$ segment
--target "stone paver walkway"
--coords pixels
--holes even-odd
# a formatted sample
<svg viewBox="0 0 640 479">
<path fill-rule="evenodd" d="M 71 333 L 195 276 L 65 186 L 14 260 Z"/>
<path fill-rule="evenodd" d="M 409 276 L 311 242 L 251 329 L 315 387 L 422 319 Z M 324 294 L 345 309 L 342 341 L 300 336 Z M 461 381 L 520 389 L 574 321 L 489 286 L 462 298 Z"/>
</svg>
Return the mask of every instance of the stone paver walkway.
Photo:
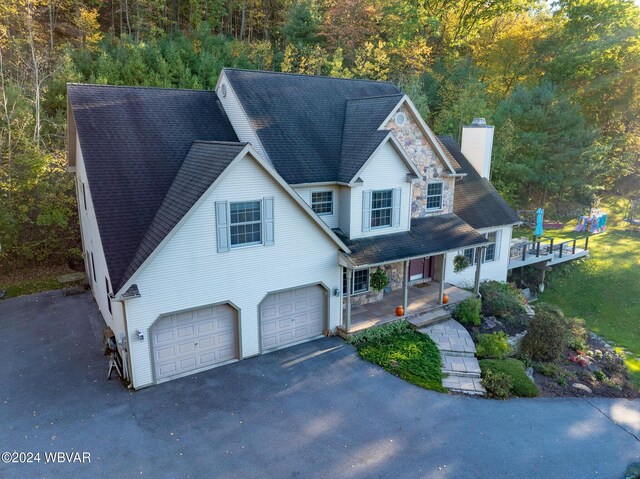
<svg viewBox="0 0 640 479">
<path fill-rule="evenodd" d="M 475 346 L 471 337 L 465 328 L 455 320 L 450 318 L 442 322 L 417 330 L 423 334 L 427 334 L 436 344 L 440 350 L 443 364 L 442 372 L 446 375 L 443 379 L 443 386 L 452 391 L 461 392 L 469 394 L 483 395 L 487 392 L 481 383 L 481 373 L 479 364 L 475 356 Z"/>
</svg>

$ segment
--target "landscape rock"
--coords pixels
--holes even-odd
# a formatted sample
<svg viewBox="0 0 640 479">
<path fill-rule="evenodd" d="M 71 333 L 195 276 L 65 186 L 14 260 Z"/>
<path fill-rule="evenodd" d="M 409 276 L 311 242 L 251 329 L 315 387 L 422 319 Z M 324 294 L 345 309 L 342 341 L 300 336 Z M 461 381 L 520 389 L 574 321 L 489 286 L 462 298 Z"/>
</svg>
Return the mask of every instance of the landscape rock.
<svg viewBox="0 0 640 479">
<path fill-rule="evenodd" d="M 574 383 L 573 382 L 572 387 L 580 390 L 589 394 L 591 394 L 594 392 L 589 387 L 583 384 L 579 383 Z"/>
<path fill-rule="evenodd" d="M 525 304 L 524 306 L 526 313 L 529 317 L 533 317 L 535 315 L 535 311 L 532 306 L 528 305 L 530 304 Z"/>
<path fill-rule="evenodd" d="M 490 330 L 502 325 L 504 324 L 500 321 L 494 316 L 486 317 L 483 325 L 484 329 Z"/>
<path fill-rule="evenodd" d="M 526 368 L 526 374 L 529 379 L 535 384 L 534 375 L 534 371 L 533 367 L 530 367 Z"/>
<path fill-rule="evenodd" d="M 507 343 L 511 346 L 514 351 L 517 352 L 520 350 L 520 346 L 523 339 L 526 336 L 527 332 L 526 330 L 521 333 L 514 335 L 516 336 L 511 336 L 507 339 Z"/>
<path fill-rule="evenodd" d="M 5 294 L 6 295 L 5 291 L 0 290 L 0 299 L 4 298 Z"/>
</svg>

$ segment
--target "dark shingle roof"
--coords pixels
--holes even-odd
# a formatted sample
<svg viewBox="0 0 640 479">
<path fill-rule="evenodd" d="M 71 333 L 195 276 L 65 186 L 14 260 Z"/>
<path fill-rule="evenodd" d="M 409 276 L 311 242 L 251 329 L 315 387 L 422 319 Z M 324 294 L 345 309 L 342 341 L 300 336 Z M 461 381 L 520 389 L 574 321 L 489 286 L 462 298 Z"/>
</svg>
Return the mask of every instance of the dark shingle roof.
<svg viewBox="0 0 640 479">
<path fill-rule="evenodd" d="M 506 202 L 488 180 L 480 175 L 462 153 L 454 139 L 448 136 L 442 136 L 438 138 L 466 173 L 468 175 L 456 182 L 454 197 L 454 212 L 468 224 L 477 229 L 509 225 L 519 223 L 519 218 L 517 214 Z"/>
<path fill-rule="evenodd" d="M 402 93 L 388 96 L 347 100 L 340 158 L 340 164 L 337 181 L 349 182 L 365 163 L 388 134 L 390 130 L 378 130 L 383 121 L 402 98 Z"/>
<path fill-rule="evenodd" d="M 123 87 L 69 84 L 68 94 L 76 125 L 102 243 L 113 288 L 117 291 L 125 282 L 124 274 L 165 197 L 182 163 L 194 140 L 238 141 L 236 136 L 220 104 L 215 92 L 152 88 Z"/>
<path fill-rule="evenodd" d="M 391 83 L 270 72 L 224 69 L 225 73 L 238 97 L 271 161 L 278 172 L 289 184 L 344 180 L 341 170 L 342 147 L 348 101 L 363 98 L 397 96 L 399 102 L 401 92 Z M 353 152 L 349 151 L 345 153 L 349 166 L 345 168 L 345 175 L 354 168 L 355 161 L 361 161 L 363 155 L 355 158 Z M 373 132 L 369 137 L 365 147 L 373 152 L 380 142 L 378 133 Z M 389 107 L 391 101 L 377 104 L 389 109 L 377 113 L 381 121 L 372 128 L 377 129 L 396 103 Z M 350 132 L 345 132 L 351 139 L 354 135 Z M 358 111 L 359 119 L 363 112 Z"/>
<path fill-rule="evenodd" d="M 244 148 L 247 143 L 217 142 L 209 142 L 197 141 L 193 143 L 150 226 L 143 238 L 135 255 L 124 274 L 125 281 L 130 278 L 178 223 Z"/>
<path fill-rule="evenodd" d="M 412 218 L 410 231 L 350 240 L 346 237 L 340 236 L 351 251 L 348 257 L 355 267 L 373 265 L 391 261 L 397 261 L 431 255 L 486 244 L 486 238 L 454 214 L 448 214 L 421 218 Z"/>
</svg>

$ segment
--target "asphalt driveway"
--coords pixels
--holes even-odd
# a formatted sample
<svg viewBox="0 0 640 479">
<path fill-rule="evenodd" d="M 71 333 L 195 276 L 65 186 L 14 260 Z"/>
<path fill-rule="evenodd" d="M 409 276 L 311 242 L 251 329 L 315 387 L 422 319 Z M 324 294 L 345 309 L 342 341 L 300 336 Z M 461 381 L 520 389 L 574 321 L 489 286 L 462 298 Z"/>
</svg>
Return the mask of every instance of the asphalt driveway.
<svg viewBox="0 0 640 479">
<path fill-rule="evenodd" d="M 419 389 L 359 359 L 353 348 L 336 338 L 324 339 L 135 392 L 126 391 L 117 380 L 106 381 L 107 362 L 101 354 L 102 321 L 89 293 L 65 298 L 55 291 L 0 302 L 0 451 L 40 452 L 40 463 L 0 465 L 0 477 L 171 477 L 255 478 L 318 477 L 345 478 L 592 478 L 620 478 L 629 463 L 640 461 L 640 403 L 623 400 L 550 399 L 497 401 L 445 395 Z M 90 462 L 65 464 L 45 463 L 44 452 L 90 453 Z"/>
</svg>

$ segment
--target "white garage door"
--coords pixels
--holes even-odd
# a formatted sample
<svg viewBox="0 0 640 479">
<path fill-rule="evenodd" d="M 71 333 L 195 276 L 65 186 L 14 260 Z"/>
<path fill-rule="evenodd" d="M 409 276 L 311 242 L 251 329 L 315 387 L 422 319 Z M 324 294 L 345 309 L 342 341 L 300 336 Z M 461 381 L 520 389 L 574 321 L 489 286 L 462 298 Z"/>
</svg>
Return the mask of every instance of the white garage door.
<svg viewBox="0 0 640 479">
<path fill-rule="evenodd" d="M 322 335 L 324 328 L 325 304 L 323 287 L 318 286 L 310 286 L 268 295 L 260 305 L 260 313 L 263 353 Z"/>
<path fill-rule="evenodd" d="M 228 305 L 218 305 L 167 315 L 158 319 L 154 325 L 151 332 L 156 381 L 160 382 L 178 376 L 182 376 L 200 370 L 212 367 L 221 363 L 238 358 L 239 354 L 236 311 Z"/>
</svg>

